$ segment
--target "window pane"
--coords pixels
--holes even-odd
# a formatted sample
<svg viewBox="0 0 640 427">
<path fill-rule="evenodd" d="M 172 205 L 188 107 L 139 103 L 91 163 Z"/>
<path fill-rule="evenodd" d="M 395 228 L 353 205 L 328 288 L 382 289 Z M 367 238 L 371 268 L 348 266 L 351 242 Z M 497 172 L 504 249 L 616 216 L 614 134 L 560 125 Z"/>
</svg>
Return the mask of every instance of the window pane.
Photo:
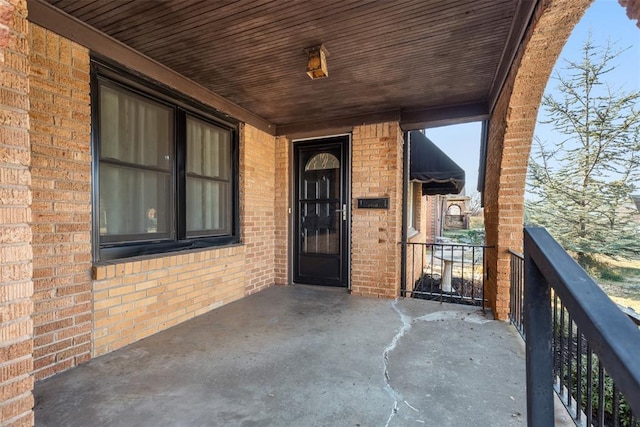
<svg viewBox="0 0 640 427">
<path fill-rule="evenodd" d="M 166 170 L 170 170 L 172 165 L 173 109 L 144 98 L 120 88 L 117 89 L 101 84 L 100 89 L 100 155 L 102 159 L 113 159 L 133 164 L 156 167 Z"/>
<path fill-rule="evenodd" d="M 215 234 L 231 234 L 231 223 L 230 219 L 231 205 L 231 201 L 229 187 L 229 183 L 197 178 L 187 178 L 187 233 L 190 235 L 198 235 L 205 231 Z"/>
<path fill-rule="evenodd" d="M 138 170 L 105 164 L 100 164 L 100 178 L 99 222 L 100 236 L 129 236 L 128 240 L 163 237 L 169 237 L 169 226 L 171 222 L 170 197 L 170 174 L 159 172 Z M 105 241 L 120 241 L 116 237 Z M 146 235 L 133 237 L 130 235 Z"/>
<path fill-rule="evenodd" d="M 228 180 L 229 176 L 231 157 L 231 134 L 229 131 L 222 129 L 200 120 L 191 117 L 187 117 L 187 172 L 193 174 L 203 176 Z"/>
</svg>

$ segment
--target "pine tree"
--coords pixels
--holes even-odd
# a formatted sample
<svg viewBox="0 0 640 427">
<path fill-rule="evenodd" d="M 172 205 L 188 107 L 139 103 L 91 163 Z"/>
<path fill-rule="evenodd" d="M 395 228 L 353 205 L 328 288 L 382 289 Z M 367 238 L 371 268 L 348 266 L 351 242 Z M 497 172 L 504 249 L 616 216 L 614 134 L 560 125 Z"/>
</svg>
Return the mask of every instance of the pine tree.
<svg viewBox="0 0 640 427">
<path fill-rule="evenodd" d="M 527 202 L 527 221 L 545 227 L 568 250 L 575 253 L 579 264 L 587 266 L 595 254 L 640 258 L 639 212 L 633 206 L 631 195 L 637 191 L 640 180 L 640 92 L 625 92 L 619 88 L 614 89 L 607 81 L 608 75 L 615 67 L 612 62 L 623 51 L 614 51 L 610 44 L 603 47 L 595 46 L 589 38 L 584 44 L 580 61 L 566 61 L 566 66 L 552 77 L 557 84 L 556 92 L 545 94 L 542 102 L 543 114 L 540 123 L 551 124 L 556 137 L 554 141 L 542 141 L 536 137 L 529 166 L 528 190 L 532 196 Z"/>
</svg>

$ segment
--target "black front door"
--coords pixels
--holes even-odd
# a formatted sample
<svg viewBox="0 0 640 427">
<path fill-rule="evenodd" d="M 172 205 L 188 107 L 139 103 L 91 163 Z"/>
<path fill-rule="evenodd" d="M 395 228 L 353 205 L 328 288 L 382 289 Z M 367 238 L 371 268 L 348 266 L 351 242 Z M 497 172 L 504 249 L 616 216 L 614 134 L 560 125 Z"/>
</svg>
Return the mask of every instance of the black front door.
<svg viewBox="0 0 640 427">
<path fill-rule="evenodd" d="M 294 239 L 294 282 L 299 283 L 338 286 L 347 286 L 348 258 L 347 154 L 348 137 L 344 136 L 304 142 L 295 144 L 295 168 Z"/>
</svg>

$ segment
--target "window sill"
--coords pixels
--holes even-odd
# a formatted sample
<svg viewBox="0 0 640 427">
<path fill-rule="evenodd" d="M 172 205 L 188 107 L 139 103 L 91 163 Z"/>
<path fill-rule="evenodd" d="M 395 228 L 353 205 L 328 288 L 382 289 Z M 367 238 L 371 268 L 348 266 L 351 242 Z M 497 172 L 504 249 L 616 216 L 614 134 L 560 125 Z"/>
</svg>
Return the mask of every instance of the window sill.
<svg viewBox="0 0 640 427">
<path fill-rule="evenodd" d="M 187 263 L 208 262 L 220 258 L 236 257 L 244 255 L 246 246 L 241 243 L 229 244 L 231 245 L 209 247 L 162 253 L 163 254 L 148 255 L 97 262 L 94 262 L 92 266 L 92 280 L 99 281 L 117 277 L 140 273 L 147 273 L 157 270 L 169 268 L 183 265 Z M 216 252 L 216 254 L 198 255 L 205 252 Z"/>
<path fill-rule="evenodd" d="M 411 227 L 408 230 L 407 234 L 407 238 L 410 239 L 420 234 L 420 231 L 415 229 Z"/>
<path fill-rule="evenodd" d="M 181 255 L 210 251 L 222 250 L 231 248 L 244 246 L 243 242 L 233 242 L 226 244 L 214 245 L 198 246 L 178 247 L 162 251 L 137 255 L 126 256 L 101 260 L 92 262 L 94 267 L 99 267 L 115 265 L 131 262 L 135 262 L 149 260 L 154 260 Z"/>
</svg>

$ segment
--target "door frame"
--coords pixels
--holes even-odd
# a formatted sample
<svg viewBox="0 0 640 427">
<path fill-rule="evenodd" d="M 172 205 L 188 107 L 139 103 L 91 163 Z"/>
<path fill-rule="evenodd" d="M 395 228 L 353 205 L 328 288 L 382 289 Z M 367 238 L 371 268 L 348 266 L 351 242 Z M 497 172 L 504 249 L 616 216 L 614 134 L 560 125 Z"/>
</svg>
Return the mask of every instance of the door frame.
<svg viewBox="0 0 640 427">
<path fill-rule="evenodd" d="M 347 211 L 347 220 L 345 226 L 345 241 L 343 259 L 344 286 L 349 292 L 351 289 L 351 241 L 352 203 L 351 196 L 352 166 L 351 162 L 352 156 L 352 133 L 342 133 L 327 135 L 292 139 L 289 144 L 290 148 L 289 153 L 289 194 L 290 206 L 288 210 L 289 215 L 288 240 L 288 282 L 291 284 L 296 284 L 294 277 L 294 265 L 296 254 L 295 233 L 297 217 L 297 199 L 296 188 L 297 170 L 295 150 L 299 144 L 311 144 L 316 143 L 320 144 L 326 140 L 339 137 L 345 137 L 345 142 L 344 152 L 345 158 L 343 161 L 345 169 L 344 197 Z"/>
</svg>

